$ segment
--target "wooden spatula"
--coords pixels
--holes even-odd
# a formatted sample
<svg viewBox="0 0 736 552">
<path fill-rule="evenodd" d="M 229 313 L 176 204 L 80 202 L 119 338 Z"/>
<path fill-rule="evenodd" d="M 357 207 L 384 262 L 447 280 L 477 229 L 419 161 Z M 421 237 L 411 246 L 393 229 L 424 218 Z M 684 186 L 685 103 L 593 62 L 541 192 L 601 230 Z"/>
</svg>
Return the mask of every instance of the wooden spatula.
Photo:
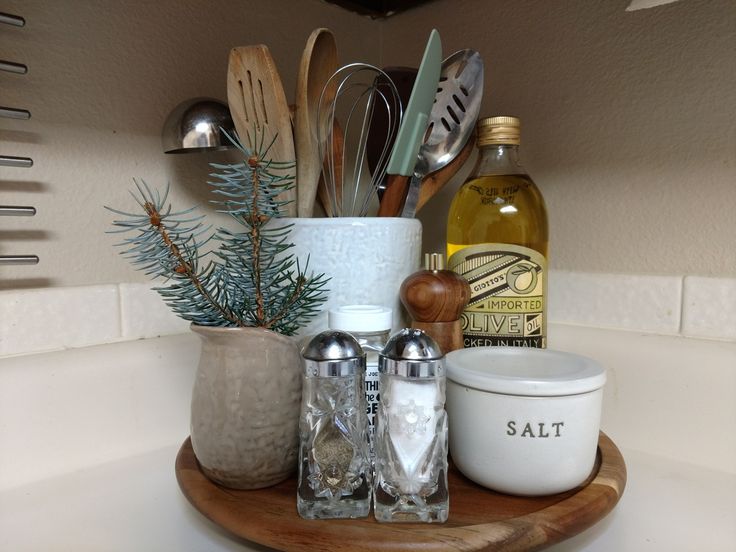
<svg viewBox="0 0 736 552">
<path fill-rule="evenodd" d="M 265 157 L 273 162 L 295 162 L 295 151 L 289 109 L 281 80 L 269 51 L 265 44 L 232 48 L 229 58 L 227 83 L 228 103 L 241 143 L 250 149 L 254 149 L 257 143 L 266 147 L 274 141 Z M 292 201 L 284 207 L 284 215 L 294 218 L 297 214 L 296 187 L 279 194 L 278 199 Z M 295 169 L 288 170 L 294 175 Z"/>
</svg>

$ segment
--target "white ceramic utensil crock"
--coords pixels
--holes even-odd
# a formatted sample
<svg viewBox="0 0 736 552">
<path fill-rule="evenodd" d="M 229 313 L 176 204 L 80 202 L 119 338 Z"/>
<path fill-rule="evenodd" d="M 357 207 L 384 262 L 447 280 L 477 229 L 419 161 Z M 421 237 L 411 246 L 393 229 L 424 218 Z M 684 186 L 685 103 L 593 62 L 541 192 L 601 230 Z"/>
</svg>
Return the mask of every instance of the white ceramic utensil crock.
<svg viewBox="0 0 736 552">
<path fill-rule="evenodd" d="M 293 225 L 286 242 L 295 245 L 289 251 L 299 259 L 302 268 L 309 262 L 309 272 L 323 273 L 331 279 L 327 284 L 327 301 L 322 305 L 320 313 L 307 325 L 298 331 L 300 337 L 316 334 L 328 328 L 328 311 L 345 305 L 360 304 L 379 305 L 393 309 L 393 329 L 397 330 L 404 326 L 399 290 L 402 281 L 419 268 L 421 248 L 422 226 L 418 219 L 378 217 L 336 217 L 332 218 L 292 218 L 274 219 L 274 224 Z"/>
<path fill-rule="evenodd" d="M 602 389 L 606 380 L 605 370 L 593 360 L 573 354 L 549 350 L 506 347 L 480 347 L 453 351 L 447 355 L 447 409 L 449 420 L 450 453 L 455 464 L 464 475 L 479 484 L 500 492 L 527 496 L 555 494 L 577 487 L 588 478 L 595 463 L 602 405 Z"/>
</svg>

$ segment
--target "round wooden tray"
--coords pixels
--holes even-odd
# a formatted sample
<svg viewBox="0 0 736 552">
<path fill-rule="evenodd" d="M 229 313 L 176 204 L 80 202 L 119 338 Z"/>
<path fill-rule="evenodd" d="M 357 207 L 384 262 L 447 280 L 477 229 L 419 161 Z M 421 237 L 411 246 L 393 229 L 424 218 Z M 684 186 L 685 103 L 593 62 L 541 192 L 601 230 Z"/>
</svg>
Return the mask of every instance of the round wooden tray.
<svg viewBox="0 0 736 552">
<path fill-rule="evenodd" d="M 573 536 L 593 525 L 613 509 L 623 493 L 626 481 L 626 466 L 617 446 L 602 432 L 599 438 L 597 461 L 589 480 L 579 488 L 553 496 L 526 498 L 496 493 L 477 485 L 464 477 L 452 465 L 449 474 L 450 508 L 449 520 L 443 524 L 377 523 L 372 517 L 355 520 L 304 520 L 298 515 L 296 507 L 296 476 L 271 488 L 248 491 L 239 491 L 221 487 L 207 479 L 200 470 L 188 438 L 178 453 L 175 466 L 177 479 L 184 494 L 194 507 L 209 519 L 238 536 L 269 547 L 285 551 L 404 551 L 411 550 L 460 551 L 493 550 L 532 550 L 545 547 Z"/>
</svg>

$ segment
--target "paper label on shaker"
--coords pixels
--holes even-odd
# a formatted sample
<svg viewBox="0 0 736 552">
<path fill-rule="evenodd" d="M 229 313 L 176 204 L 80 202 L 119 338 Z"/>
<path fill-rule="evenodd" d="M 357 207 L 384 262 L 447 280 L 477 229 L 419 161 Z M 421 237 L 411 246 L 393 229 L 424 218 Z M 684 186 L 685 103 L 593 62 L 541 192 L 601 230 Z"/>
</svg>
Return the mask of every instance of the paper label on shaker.
<svg viewBox="0 0 736 552">
<path fill-rule="evenodd" d="M 516 346 L 546 348 L 546 259 L 536 250 L 516 245 L 487 243 L 470 246 L 453 254 L 448 261 L 448 268 L 463 276 L 469 283 L 471 290 L 471 298 L 461 318 L 465 347 L 484 346 Z"/>
<path fill-rule="evenodd" d="M 380 399 L 379 392 L 379 373 L 377 360 L 377 356 L 375 362 L 367 362 L 365 376 L 365 393 L 367 405 L 367 413 L 369 428 L 369 439 L 371 451 L 373 453 L 373 447 L 375 431 L 375 419 Z"/>
</svg>

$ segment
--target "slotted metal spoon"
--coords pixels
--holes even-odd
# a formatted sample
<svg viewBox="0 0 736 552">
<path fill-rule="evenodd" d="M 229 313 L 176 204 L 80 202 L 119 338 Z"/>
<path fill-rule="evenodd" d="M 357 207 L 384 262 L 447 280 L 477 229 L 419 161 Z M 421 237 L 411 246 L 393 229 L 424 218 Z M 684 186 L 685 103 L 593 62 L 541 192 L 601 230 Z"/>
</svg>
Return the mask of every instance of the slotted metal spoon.
<svg viewBox="0 0 736 552">
<path fill-rule="evenodd" d="M 482 58 L 476 50 L 465 49 L 454 53 L 442 62 L 437 94 L 430 115 L 429 122 L 423 143 L 420 148 L 401 216 L 411 218 L 415 216 L 422 180 L 427 174 L 435 172 L 450 163 L 461 151 L 472 134 L 479 113 L 483 92 L 483 83 L 484 71 Z"/>
</svg>

